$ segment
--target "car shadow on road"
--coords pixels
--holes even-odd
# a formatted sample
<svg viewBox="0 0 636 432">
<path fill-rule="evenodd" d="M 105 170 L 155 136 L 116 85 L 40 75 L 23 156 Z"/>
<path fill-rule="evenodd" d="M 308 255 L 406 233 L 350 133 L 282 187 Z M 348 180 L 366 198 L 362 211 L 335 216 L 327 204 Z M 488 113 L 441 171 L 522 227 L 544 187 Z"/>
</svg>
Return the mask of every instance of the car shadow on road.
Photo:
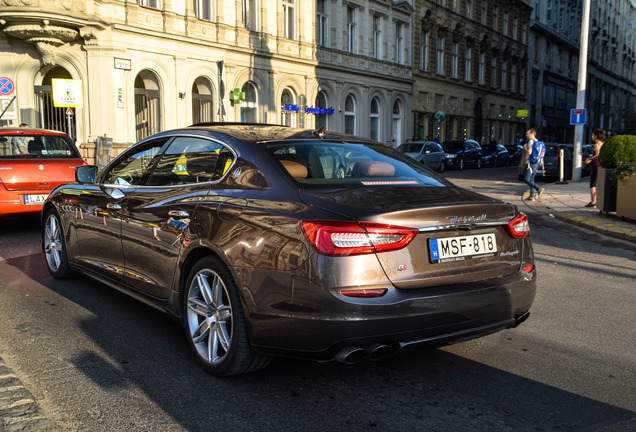
<svg viewBox="0 0 636 432">
<path fill-rule="evenodd" d="M 51 302 L 65 308 L 62 315 L 41 316 L 54 313 L 50 307 L 41 309 L 38 321 L 70 320 L 83 334 L 81 340 L 89 339 L 85 346 L 57 353 L 63 360 L 59 370 L 47 371 L 50 381 L 71 394 L 77 391 L 73 379 L 56 379 L 56 373 L 74 374 L 78 380 L 92 382 L 84 391 L 96 397 L 65 398 L 51 394 L 46 406 L 69 412 L 82 411 L 82 417 L 73 420 L 83 430 L 123 430 L 122 415 L 129 429 L 135 429 L 136 413 L 149 403 L 187 431 L 232 430 L 263 430 L 318 431 L 333 430 L 366 431 L 380 430 L 563 431 L 596 430 L 605 425 L 634 420 L 634 412 L 565 389 L 568 384 L 544 382 L 533 377 L 546 368 L 563 370 L 565 375 L 589 372 L 569 370 L 566 364 L 554 363 L 529 335 L 519 329 L 509 330 L 477 340 L 441 349 L 417 349 L 377 362 L 364 361 L 355 365 L 277 359 L 268 368 L 243 376 L 219 378 L 208 375 L 196 365 L 179 324 L 153 309 L 84 276 L 64 281 L 54 280 L 48 274 L 41 253 L 11 260 L 7 263 L 28 275 Z M 63 350 L 75 342 L 53 331 L 42 340 L 42 357 L 52 350 Z M 514 364 L 509 371 L 487 364 L 499 356 Z M 126 400 L 125 407 L 101 403 L 101 392 L 113 400 Z"/>
</svg>

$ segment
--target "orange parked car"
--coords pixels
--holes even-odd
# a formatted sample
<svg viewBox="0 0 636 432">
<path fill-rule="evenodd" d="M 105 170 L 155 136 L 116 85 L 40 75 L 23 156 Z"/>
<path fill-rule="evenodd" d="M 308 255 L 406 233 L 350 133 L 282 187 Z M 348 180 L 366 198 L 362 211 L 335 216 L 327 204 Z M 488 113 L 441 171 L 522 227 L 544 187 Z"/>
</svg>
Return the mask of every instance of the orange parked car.
<svg viewBox="0 0 636 432">
<path fill-rule="evenodd" d="M 49 194 L 55 187 L 75 180 L 74 175 L 75 168 L 80 165 L 86 165 L 72 140 L 67 134 L 56 131 L 24 127 L 0 128 L 0 217 L 13 214 L 41 212 L 43 204 Z"/>
</svg>

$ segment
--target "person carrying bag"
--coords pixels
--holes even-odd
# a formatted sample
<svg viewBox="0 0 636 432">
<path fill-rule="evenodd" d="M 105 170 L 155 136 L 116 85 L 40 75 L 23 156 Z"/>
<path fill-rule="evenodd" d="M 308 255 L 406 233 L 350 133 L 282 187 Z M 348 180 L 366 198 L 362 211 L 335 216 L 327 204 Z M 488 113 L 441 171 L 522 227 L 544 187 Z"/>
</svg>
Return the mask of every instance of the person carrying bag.
<svg viewBox="0 0 636 432">
<path fill-rule="evenodd" d="M 526 133 L 527 141 L 524 147 L 527 157 L 527 164 L 524 176 L 524 181 L 530 188 L 530 192 L 527 200 L 534 201 L 541 198 L 545 188 L 541 188 L 535 184 L 534 180 L 540 166 L 542 166 L 546 148 L 544 142 L 537 140 L 535 129 L 529 129 Z M 535 190 L 537 193 L 537 197 L 535 197 Z"/>
</svg>

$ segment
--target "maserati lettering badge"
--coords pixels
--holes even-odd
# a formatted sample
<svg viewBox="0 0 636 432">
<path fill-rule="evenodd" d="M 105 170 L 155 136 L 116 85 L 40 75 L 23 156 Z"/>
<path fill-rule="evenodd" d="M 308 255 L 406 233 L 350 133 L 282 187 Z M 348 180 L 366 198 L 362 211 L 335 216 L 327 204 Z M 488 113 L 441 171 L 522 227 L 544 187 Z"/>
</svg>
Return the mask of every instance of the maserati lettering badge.
<svg viewBox="0 0 636 432">
<path fill-rule="evenodd" d="M 464 223 L 469 223 L 474 222 L 485 221 L 487 218 L 486 214 L 483 214 L 479 216 L 449 216 L 445 219 L 449 219 L 451 224 Z"/>
<path fill-rule="evenodd" d="M 399 265 L 397 268 L 398 271 L 403 271 L 407 269 L 407 265 Z"/>
</svg>

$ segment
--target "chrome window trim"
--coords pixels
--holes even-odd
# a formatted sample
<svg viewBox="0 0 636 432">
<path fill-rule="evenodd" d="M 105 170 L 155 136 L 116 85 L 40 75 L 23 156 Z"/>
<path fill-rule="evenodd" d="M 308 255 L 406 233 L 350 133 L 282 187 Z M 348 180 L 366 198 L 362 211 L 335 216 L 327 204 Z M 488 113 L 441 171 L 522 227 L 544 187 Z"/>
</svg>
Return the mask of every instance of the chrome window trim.
<svg viewBox="0 0 636 432">
<path fill-rule="evenodd" d="M 168 135 L 168 139 L 171 145 L 173 139 L 180 137 L 187 137 L 203 139 L 216 143 L 230 150 L 230 151 L 234 157 L 232 163 L 224 175 L 217 180 L 211 181 L 188 183 L 177 185 L 165 185 L 161 186 L 153 185 L 121 185 L 106 183 L 99 184 L 106 187 L 116 187 L 120 188 L 124 187 L 129 188 L 136 188 L 154 189 L 158 188 L 162 189 L 169 188 L 181 188 L 185 186 L 196 185 L 205 185 L 203 184 L 213 185 L 219 183 L 225 179 L 227 175 L 231 172 L 238 158 L 238 156 L 235 150 L 220 140 L 210 137 L 203 136 L 199 134 L 185 133 L 186 134 Z M 154 139 L 161 138 L 155 135 L 142 140 L 135 144 L 141 146 L 147 141 Z M 166 152 L 164 151 L 161 155 L 162 155 Z"/>
</svg>

